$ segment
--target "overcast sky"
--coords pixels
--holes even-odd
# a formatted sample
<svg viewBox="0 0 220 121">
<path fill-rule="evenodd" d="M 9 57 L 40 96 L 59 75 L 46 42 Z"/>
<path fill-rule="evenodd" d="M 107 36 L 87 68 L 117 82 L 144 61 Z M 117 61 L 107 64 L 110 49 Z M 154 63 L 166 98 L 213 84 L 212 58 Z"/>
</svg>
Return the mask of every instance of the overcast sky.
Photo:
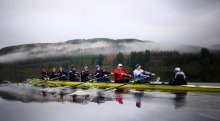
<svg viewBox="0 0 220 121">
<path fill-rule="evenodd" d="M 0 48 L 13 45 L 28 43 L 51 42 L 60 42 L 72 39 L 100 38 L 100 37 L 117 39 L 124 38 L 134 38 L 146 40 L 151 40 L 157 42 L 174 42 L 183 44 L 202 45 L 210 45 L 220 43 L 220 0 L 0 0 Z"/>
</svg>

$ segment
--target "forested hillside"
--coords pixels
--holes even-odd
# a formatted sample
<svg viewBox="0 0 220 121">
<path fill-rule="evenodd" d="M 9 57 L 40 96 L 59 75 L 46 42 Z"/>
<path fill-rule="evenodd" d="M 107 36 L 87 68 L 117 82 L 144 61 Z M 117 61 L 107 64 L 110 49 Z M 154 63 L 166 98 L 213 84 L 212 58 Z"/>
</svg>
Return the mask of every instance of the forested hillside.
<svg viewBox="0 0 220 121">
<path fill-rule="evenodd" d="M 131 74 L 136 64 L 141 64 L 145 70 L 150 71 L 156 73 L 156 76 L 159 76 L 163 81 L 167 81 L 173 78 L 173 69 L 178 66 L 182 68 L 182 70 L 186 73 L 188 81 L 197 82 L 220 82 L 219 76 L 220 72 L 220 52 L 210 52 L 207 48 L 202 48 L 200 53 L 180 53 L 176 51 L 162 51 L 164 52 L 154 51 L 152 52 L 148 50 L 136 52 L 134 51 L 130 53 L 122 53 L 120 52 L 116 54 L 98 55 L 83 55 L 68 57 L 54 57 L 40 58 L 22 61 L 0 64 L 0 81 L 7 80 L 15 82 L 19 82 L 24 81 L 29 78 L 35 78 L 39 77 L 40 73 L 40 67 L 45 66 L 49 72 L 52 67 L 62 67 L 66 70 L 69 70 L 70 66 L 76 66 L 78 71 L 81 71 L 82 67 L 86 65 L 90 67 L 90 71 L 95 72 L 95 65 L 99 64 L 103 66 L 103 68 L 113 71 L 113 70 L 119 62 L 126 66 L 124 69 Z"/>
</svg>

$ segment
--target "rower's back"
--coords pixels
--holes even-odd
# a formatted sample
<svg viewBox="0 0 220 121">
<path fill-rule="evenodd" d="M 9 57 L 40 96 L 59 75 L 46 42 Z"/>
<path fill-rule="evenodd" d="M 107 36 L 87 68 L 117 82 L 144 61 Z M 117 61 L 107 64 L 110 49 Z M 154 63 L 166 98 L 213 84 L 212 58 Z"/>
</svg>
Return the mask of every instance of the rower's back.
<svg viewBox="0 0 220 121">
<path fill-rule="evenodd" d="M 187 84 L 186 79 L 185 73 L 183 71 L 179 71 L 175 73 L 175 77 L 173 83 L 173 85 L 186 85 Z"/>
</svg>

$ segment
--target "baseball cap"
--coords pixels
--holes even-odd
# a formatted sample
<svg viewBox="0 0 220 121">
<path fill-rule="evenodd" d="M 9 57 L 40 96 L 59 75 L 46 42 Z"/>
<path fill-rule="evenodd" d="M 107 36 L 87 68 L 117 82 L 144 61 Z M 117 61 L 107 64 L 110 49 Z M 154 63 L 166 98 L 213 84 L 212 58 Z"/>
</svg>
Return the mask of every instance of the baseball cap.
<svg viewBox="0 0 220 121">
<path fill-rule="evenodd" d="M 118 66 L 122 67 L 123 65 L 122 64 L 118 64 Z"/>
</svg>

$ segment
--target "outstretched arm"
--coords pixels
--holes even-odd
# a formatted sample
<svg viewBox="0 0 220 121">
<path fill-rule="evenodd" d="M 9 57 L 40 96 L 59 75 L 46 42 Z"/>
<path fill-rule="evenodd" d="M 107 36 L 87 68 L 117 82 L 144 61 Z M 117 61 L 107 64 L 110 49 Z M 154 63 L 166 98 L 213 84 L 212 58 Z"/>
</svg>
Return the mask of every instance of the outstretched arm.
<svg viewBox="0 0 220 121">
<path fill-rule="evenodd" d="M 156 74 L 146 71 L 145 70 L 142 74 L 149 76 L 154 76 Z"/>
</svg>

